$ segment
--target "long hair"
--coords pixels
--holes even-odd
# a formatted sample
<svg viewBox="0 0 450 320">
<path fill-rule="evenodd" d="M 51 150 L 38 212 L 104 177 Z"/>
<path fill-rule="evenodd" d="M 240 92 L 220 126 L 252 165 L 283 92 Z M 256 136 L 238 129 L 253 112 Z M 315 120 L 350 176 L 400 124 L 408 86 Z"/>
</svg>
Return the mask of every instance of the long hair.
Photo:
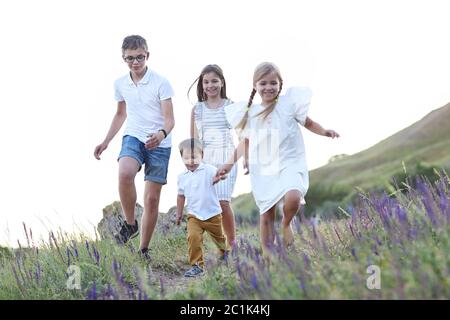
<svg viewBox="0 0 450 320">
<path fill-rule="evenodd" d="M 189 100 L 189 95 L 190 91 L 196 82 L 197 82 L 197 94 L 198 102 L 206 101 L 207 99 L 206 95 L 204 93 L 203 83 L 203 79 L 204 75 L 212 72 L 216 74 L 220 79 L 221 80 L 223 85 L 220 92 L 220 97 L 224 99 L 228 99 L 226 93 L 226 82 L 223 73 L 222 69 L 217 65 L 215 64 L 209 64 L 203 68 L 199 76 L 194 81 L 189 88 L 187 94 Z"/>
<path fill-rule="evenodd" d="M 282 77 L 278 67 L 274 64 L 270 62 L 263 62 L 258 65 L 255 69 L 253 77 L 253 86 L 254 88 L 251 93 L 247 106 L 247 110 L 243 118 L 238 125 L 237 128 L 241 130 L 244 130 L 248 122 L 249 110 L 252 105 L 254 97 L 256 93 L 256 83 L 261 79 L 269 74 L 274 73 L 277 77 L 280 82 L 280 88 L 278 93 L 276 97 L 273 102 L 257 115 L 263 117 L 265 120 L 269 114 L 273 111 L 275 107 L 280 93 L 282 89 L 283 83 Z"/>
</svg>

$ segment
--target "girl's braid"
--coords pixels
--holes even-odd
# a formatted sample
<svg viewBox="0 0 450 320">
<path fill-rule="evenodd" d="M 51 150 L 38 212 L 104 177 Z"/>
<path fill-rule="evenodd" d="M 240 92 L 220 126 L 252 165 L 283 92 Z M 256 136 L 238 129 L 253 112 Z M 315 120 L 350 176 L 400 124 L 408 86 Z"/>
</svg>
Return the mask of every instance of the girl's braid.
<svg viewBox="0 0 450 320">
<path fill-rule="evenodd" d="M 238 125 L 237 128 L 241 130 L 244 130 L 247 124 L 249 114 L 249 110 L 251 106 L 255 95 L 257 91 L 255 90 L 257 89 L 252 89 L 252 90 L 247 106 L 246 112 L 243 118 Z"/>
</svg>

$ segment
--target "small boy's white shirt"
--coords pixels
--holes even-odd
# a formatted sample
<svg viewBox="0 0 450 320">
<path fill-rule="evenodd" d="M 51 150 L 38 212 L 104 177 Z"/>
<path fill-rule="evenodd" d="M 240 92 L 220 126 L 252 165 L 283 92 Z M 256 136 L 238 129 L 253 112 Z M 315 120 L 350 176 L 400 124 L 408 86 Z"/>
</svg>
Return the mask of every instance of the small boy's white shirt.
<svg viewBox="0 0 450 320">
<path fill-rule="evenodd" d="M 115 99 L 118 101 L 126 101 L 127 123 L 123 135 L 129 135 L 134 137 L 144 143 L 149 139 L 148 136 L 152 133 L 156 133 L 164 127 L 164 119 L 161 107 L 161 101 L 171 98 L 174 94 L 173 90 L 168 80 L 154 71 L 147 68 L 146 75 L 135 85 L 129 73 L 115 81 L 114 85 L 115 91 Z M 171 133 L 161 143 L 159 146 L 165 148 L 171 147 Z"/>
<path fill-rule="evenodd" d="M 188 213 L 193 215 L 200 220 L 205 221 L 216 215 L 221 214 L 221 209 L 218 197 L 213 183 L 213 179 L 217 171 L 217 168 L 208 164 L 200 163 L 199 167 L 193 171 L 187 170 L 178 176 L 178 194 L 185 196 L 187 202 L 186 207 Z"/>
</svg>

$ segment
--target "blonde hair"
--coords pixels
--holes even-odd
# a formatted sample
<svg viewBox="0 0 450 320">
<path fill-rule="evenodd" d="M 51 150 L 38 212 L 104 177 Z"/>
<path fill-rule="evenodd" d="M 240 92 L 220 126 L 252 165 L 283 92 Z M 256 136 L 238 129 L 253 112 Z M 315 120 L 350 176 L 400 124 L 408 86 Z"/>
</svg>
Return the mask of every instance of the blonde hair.
<svg viewBox="0 0 450 320">
<path fill-rule="evenodd" d="M 278 98 L 283 86 L 283 82 L 279 68 L 273 63 L 269 62 L 263 62 L 258 65 L 255 69 L 253 77 L 253 87 L 255 87 L 257 82 L 261 79 L 269 74 L 274 73 L 277 77 L 280 82 L 280 89 L 273 103 L 258 114 L 258 116 L 262 115 L 265 120 L 269 114 L 273 111 L 276 105 Z M 249 110 L 252 105 L 253 100 L 256 93 L 256 89 L 254 88 L 251 93 L 247 106 L 247 110 L 243 118 L 238 125 L 237 128 L 241 130 L 244 130 L 248 122 Z"/>
<path fill-rule="evenodd" d="M 195 138 L 191 138 L 183 141 L 179 144 L 179 149 L 181 156 L 183 155 L 183 151 L 186 150 L 190 150 L 192 155 L 196 151 L 201 152 L 199 153 L 203 152 L 203 149 L 202 144 L 200 140 Z"/>
</svg>

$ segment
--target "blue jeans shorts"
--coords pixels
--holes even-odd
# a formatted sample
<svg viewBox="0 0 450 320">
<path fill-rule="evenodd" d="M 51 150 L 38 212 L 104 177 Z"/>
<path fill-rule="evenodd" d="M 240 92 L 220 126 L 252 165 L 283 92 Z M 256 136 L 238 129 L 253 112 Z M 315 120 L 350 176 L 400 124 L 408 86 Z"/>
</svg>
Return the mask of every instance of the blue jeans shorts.
<svg viewBox="0 0 450 320">
<path fill-rule="evenodd" d="M 150 150 L 145 148 L 145 144 L 134 137 L 127 135 L 122 138 L 122 147 L 119 155 L 118 160 L 123 157 L 130 157 L 136 159 L 139 163 L 141 167 L 145 163 L 145 174 L 144 181 L 150 181 L 161 184 L 166 184 L 167 182 L 168 165 L 172 148 L 165 148 L 159 147 Z"/>
</svg>

